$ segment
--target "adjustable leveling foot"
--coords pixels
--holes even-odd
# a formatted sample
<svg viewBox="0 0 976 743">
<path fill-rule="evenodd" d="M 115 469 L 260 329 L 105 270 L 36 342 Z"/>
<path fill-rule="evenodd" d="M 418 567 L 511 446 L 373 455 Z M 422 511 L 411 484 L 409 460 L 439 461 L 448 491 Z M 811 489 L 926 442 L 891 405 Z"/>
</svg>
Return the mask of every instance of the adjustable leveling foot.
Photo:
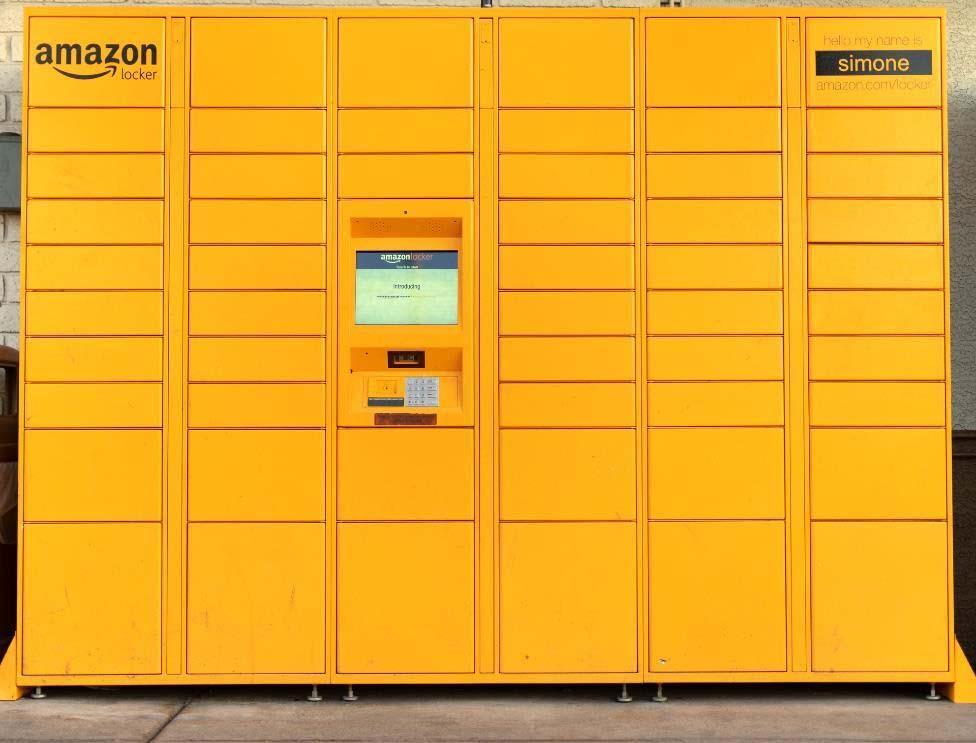
<svg viewBox="0 0 976 743">
<path fill-rule="evenodd" d="M 622 683 L 620 692 L 616 698 L 616 701 L 620 703 L 628 703 L 633 701 L 633 697 L 628 693 L 627 683 Z"/>
<path fill-rule="evenodd" d="M 937 692 L 935 683 L 931 683 L 930 686 L 929 692 L 926 696 L 925 699 L 929 701 L 938 701 L 942 699 L 941 695 Z"/>
<path fill-rule="evenodd" d="M 657 684 L 657 689 L 656 694 L 652 697 L 652 701 L 656 703 L 663 703 L 668 701 L 668 698 L 664 695 L 663 688 L 663 684 Z"/>
<path fill-rule="evenodd" d="M 43 699 L 48 698 L 42 687 L 38 686 L 33 689 L 30 695 L 31 699 Z"/>
<path fill-rule="evenodd" d="M 307 696 L 307 700 L 311 702 L 320 702 L 323 698 L 319 692 L 317 684 L 313 684 L 311 688 L 310 694 Z"/>
<path fill-rule="evenodd" d="M 359 700 L 358 696 L 354 692 L 352 684 L 348 685 L 346 694 L 343 695 L 342 700 L 346 702 L 354 702 Z"/>
</svg>

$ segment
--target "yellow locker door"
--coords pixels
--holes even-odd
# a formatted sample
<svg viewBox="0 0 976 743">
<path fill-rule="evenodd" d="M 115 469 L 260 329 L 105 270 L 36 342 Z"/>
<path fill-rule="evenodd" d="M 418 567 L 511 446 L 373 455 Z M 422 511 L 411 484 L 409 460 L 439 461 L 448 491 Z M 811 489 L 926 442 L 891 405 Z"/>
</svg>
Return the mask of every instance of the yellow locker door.
<svg viewBox="0 0 976 743">
<path fill-rule="evenodd" d="M 473 103 L 474 24 L 471 18 L 343 18 L 339 22 L 338 98 L 342 108 L 470 107 Z"/>
<path fill-rule="evenodd" d="M 638 622 L 636 525 L 632 522 L 611 523 L 506 523 L 501 525 L 500 560 L 500 599 L 501 671 L 508 673 L 637 672 Z"/>
<path fill-rule="evenodd" d="M 782 671 L 786 670 L 785 530 L 783 521 L 726 521 L 722 522 L 654 522 L 649 527 L 650 565 L 650 670 L 664 672 L 725 671 Z"/>
<path fill-rule="evenodd" d="M 326 72 L 325 65 L 326 23 L 322 18 L 194 18 L 190 28 L 191 52 L 191 105 L 205 107 L 250 107 L 254 106 L 307 108 L 324 107 L 326 98 L 325 86 Z"/>
<path fill-rule="evenodd" d="M 675 107 L 771 107 L 780 105 L 780 22 L 778 18 L 714 18 L 651 18 L 646 21 L 646 90 L 648 106 Z"/>
<path fill-rule="evenodd" d="M 32 40 L 54 47 L 53 54 L 46 58 L 40 53 L 27 54 L 25 61 L 30 82 L 27 104 L 32 107 L 156 107 L 164 105 L 167 84 L 166 21 L 161 12 L 153 17 L 111 17 L 102 12 L 96 17 L 81 17 L 76 13 L 66 13 L 58 17 L 32 17 L 27 30 Z M 127 137 L 113 132 L 113 140 L 117 142 Z M 114 66 L 101 62 L 111 57 L 116 60 Z M 91 55 L 91 46 L 101 50 L 99 55 Z M 85 75 L 89 78 L 79 81 L 77 75 Z M 99 62 L 87 62 L 97 56 Z"/>
<path fill-rule="evenodd" d="M 630 429 L 507 429 L 499 432 L 499 505 L 501 519 L 515 521 L 591 521 L 635 519 L 636 515 L 637 451 L 635 430 Z"/>
<path fill-rule="evenodd" d="M 24 529 L 23 619 L 23 671 L 25 675 L 152 674 L 161 673 L 161 529 L 159 523 L 76 524 L 27 524 Z"/>
<path fill-rule="evenodd" d="M 25 483 L 24 490 L 24 520 L 35 521 L 152 521 L 161 519 L 163 457 L 162 433 L 158 430 L 98 430 L 37 429 L 25 431 L 23 461 Z"/>
<path fill-rule="evenodd" d="M 634 22 L 627 18 L 504 18 L 499 23 L 499 106 L 506 107 L 582 108 L 587 107 L 618 108 L 634 106 Z"/>
<path fill-rule="evenodd" d="M 325 519 L 325 460 L 326 444 L 325 431 L 308 429 L 238 430 L 205 429 L 188 431 L 187 490 L 189 520 L 206 521 L 321 521 Z M 288 497 L 269 497 L 269 493 L 283 492 Z"/>
<path fill-rule="evenodd" d="M 470 673 L 474 671 L 474 529 L 472 523 L 373 523 L 341 523 L 338 528 L 338 647 L 337 670 L 339 674 L 402 673 Z"/>
<path fill-rule="evenodd" d="M 338 491 L 337 518 L 341 521 L 376 521 L 425 520 L 459 521 L 474 519 L 475 437 L 471 429 L 432 428 L 428 429 L 343 429 L 338 434 L 338 469 L 340 476 Z M 435 472 L 426 466 L 435 451 L 438 462 Z M 383 457 L 378 467 L 378 456 Z"/>
<path fill-rule="evenodd" d="M 945 521 L 925 522 L 821 522 L 812 524 L 812 621 L 813 671 L 947 671 L 949 662 L 947 528 Z"/>
<path fill-rule="evenodd" d="M 780 519 L 785 517 L 785 445 L 783 429 L 778 427 L 689 427 L 685 428 L 651 428 L 648 433 L 648 502 L 650 518 L 666 520 L 687 519 Z"/>
<path fill-rule="evenodd" d="M 189 525 L 187 564 L 187 663 L 188 673 L 324 673 L 325 667 L 325 525 L 317 523 L 243 524 L 227 523 L 198 523 Z"/>
</svg>

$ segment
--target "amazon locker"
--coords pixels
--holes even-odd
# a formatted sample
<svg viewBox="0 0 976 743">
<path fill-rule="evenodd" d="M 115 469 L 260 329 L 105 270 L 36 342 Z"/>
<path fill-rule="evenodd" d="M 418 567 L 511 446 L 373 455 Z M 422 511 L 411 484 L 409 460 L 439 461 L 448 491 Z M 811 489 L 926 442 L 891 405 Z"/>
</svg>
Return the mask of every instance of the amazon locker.
<svg viewBox="0 0 976 743">
<path fill-rule="evenodd" d="M 958 699 L 972 675 L 953 634 L 949 453 L 948 272 L 944 15 L 930 10 L 411 9 L 49 8 L 27 9 L 22 440 L 19 631 L 4 665 L 20 687 L 87 684 L 894 681 L 945 683 Z"/>
</svg>

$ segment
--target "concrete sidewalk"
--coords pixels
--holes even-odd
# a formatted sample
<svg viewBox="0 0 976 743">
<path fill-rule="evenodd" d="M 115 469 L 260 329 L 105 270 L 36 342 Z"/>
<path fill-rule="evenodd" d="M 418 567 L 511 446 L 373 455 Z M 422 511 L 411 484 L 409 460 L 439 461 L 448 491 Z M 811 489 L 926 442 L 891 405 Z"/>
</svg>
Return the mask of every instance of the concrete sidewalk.
<svg viewBox="0 0 976 743">
<path fill-rule="evenodd" d="M 923 686 L 687 686 L 668 686 L 669 703 L 651 704 L 652 687 L 632 687 L 635 701 L 629 705 L 612 702 L 617 687 L 357 687 L 360 702 L 342 703 L 338 687 L 321 688 L 325 699 L 319 703 L 306 702 L 307 687 L 68 689 L 49 688 L 49 699 L 0 703 L 0 741 L 446 741 L 976 741 L 976 706 L 924 701 Z"/>
</svg>

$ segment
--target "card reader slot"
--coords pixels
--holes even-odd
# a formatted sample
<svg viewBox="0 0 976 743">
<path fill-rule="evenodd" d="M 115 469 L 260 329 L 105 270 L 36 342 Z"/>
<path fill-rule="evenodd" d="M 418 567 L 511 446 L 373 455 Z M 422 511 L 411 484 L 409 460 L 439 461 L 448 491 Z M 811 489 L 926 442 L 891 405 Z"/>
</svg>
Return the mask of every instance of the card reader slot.
<svg viewBox="0 0 976 743">
<path fill-rule="evenodd" d="M 392 369 L 399 368 L 425 368 L 425 352 L 421 350 L 413 351 L 387 351 L 388 364 L 388 368 Z"/>
</svg>

